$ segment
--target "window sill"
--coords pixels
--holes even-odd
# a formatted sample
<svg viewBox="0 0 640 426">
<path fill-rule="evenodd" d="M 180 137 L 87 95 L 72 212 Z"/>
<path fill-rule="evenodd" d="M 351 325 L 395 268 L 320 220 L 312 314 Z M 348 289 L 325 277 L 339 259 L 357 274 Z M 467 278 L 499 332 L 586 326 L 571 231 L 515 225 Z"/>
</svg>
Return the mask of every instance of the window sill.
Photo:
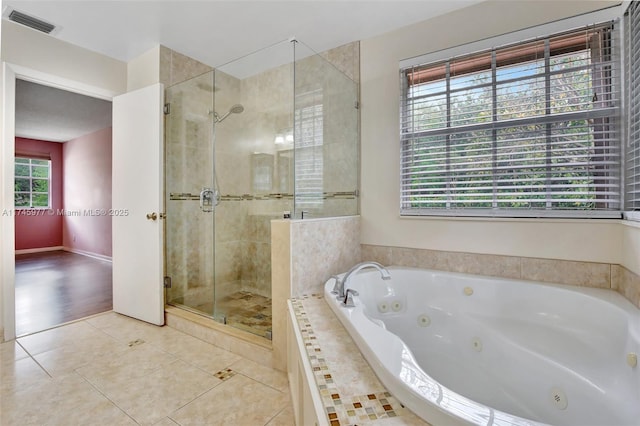
<svg viewBox="0 0 640 426">
<path fill-rule="evenodd" d="M 598 218 L 594 220 L 594 218 L 556 218 L 548 217 L 544 218 L 534 217 L 527 218 L 527 217 L 516 218 L 512 217 L 502 217 L 498 216 L 494 217 L 468 216 L 437 216 L 433 215 L 413 216 L 409 216 L 399 215 L 399 219 L 404 220 L 421 220 L 442 221 L 465 222 L 495 222 L 526 223 L 535 223 L 539 224 L 546 223 L 572 223 L 607 224 L 627 222 L 618 218 Z M 640 227 L 640 221 L 636 224 Z"/>
<path fill-rule="evenodd" d="M 625 221 L 638 222 L 640 222 L 640 211 L 631 211 L 627 212 L 624 212 L 624 216 L 623 217 Z"/>
</svg>

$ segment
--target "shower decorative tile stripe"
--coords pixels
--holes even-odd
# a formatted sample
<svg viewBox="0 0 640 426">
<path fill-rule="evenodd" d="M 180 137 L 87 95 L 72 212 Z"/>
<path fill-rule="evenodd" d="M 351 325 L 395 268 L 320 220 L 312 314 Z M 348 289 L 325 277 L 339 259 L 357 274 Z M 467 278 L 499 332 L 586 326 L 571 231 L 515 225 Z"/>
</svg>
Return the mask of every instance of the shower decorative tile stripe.
<svg viewBox="0 0 640 426">
<path fill-rule="evenodd" d="M 219 196 L 221 201 L 237 201 L 268 200 L 295 199 L 294 194 L 288 193 L 273 193 L 271 194 L 262 194 L 258 195 L 248 194 L 236 195 L 228 194 Z M 344 191 L 342 192 L 327 192 L 304 196 L 298 195 L 297 199 L 316 199 L 320 198 L 325 199 L 355 199 L 358 195 L 358 191 Z M 200 201 L 200 194 L 182 193 L 170 193 L 169 199 L 172 201 Z"/>
<path fill-rule="evenodd" d="M 304 295 L 299 298 L 291 299 L 293 309 L 303 340 L 306 351 L 325 410 L 329 422 L 331 426 L 350 425 L 355 425 L 365 421 L 369 422 L 382 419 L 401 416 L 407 410 L 400 402 L 387 391 L 362 395 L 348 396 L 342 395 L 334 381 L 333 376 L 325 359 L 303 305 L 303 300 L 310 299 L 323 299 L 323 294 Z"/>
</svg>

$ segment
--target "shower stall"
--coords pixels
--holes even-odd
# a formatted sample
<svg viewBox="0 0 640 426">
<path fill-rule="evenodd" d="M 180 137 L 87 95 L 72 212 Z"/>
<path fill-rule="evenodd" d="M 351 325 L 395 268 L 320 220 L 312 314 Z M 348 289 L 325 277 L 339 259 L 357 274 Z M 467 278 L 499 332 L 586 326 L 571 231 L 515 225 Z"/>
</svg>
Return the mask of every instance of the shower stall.
<svg viewBox="0 0 640 426">
<path fill-rule="evenodd" d="M 271 288 L 271 246 L 270 221 L 288 216 L 294 219 L 317 218 L 358 214 L 359 138 L 358 83 L 339 68 L 346 56 L 340 51 L 317 54 L 301 42 L 293 40 L 281 42 L 166 89 L 167 112 L 165 124 L 165 272 L 167 277 L 166 302 L 270 340 L 272 331 Z"/>
</svg>

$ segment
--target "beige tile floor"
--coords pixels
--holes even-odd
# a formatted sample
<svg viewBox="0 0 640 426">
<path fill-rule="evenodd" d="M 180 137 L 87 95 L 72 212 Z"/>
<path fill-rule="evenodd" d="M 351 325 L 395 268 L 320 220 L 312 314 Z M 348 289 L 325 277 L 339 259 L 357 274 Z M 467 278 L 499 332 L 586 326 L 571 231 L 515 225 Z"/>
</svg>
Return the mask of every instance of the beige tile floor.
<svg viewBox="0 0 640 426">
<path fill-rule="evenodd" d="M 294 425 L 286 374 L 268 368 L 168 327 L 157 327 L 111 312 L 0 344 L 0 425 L 168 425 Z"/>
</svg>

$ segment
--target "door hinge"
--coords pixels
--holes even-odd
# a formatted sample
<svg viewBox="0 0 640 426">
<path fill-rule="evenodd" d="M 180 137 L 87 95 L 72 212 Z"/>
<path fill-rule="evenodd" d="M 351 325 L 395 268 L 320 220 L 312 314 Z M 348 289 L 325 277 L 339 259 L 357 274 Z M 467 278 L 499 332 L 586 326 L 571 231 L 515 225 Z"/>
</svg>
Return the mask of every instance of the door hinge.
<svg viewBox="0 0 640 426">
<path fill-rule="evenodd" d="M 165 115 L 166 115 L 170 114 L 170 103 L 168 103 L 164 104 L 164 106 L 163 111 Z"/>
<path fill-rule="evenodd" d="M 165 276 L 163 281 L 164 287 L 165 288 L 171 288 L 172 286 L 172 281 L 170 276 Z"/>
<path fill-rule="evenodd" d="M 360 103 L 359 101 L 355 101 L 354 103 L 354 107 L 355 109 L 359 109 L 360 107 Z"/>
</svg>

